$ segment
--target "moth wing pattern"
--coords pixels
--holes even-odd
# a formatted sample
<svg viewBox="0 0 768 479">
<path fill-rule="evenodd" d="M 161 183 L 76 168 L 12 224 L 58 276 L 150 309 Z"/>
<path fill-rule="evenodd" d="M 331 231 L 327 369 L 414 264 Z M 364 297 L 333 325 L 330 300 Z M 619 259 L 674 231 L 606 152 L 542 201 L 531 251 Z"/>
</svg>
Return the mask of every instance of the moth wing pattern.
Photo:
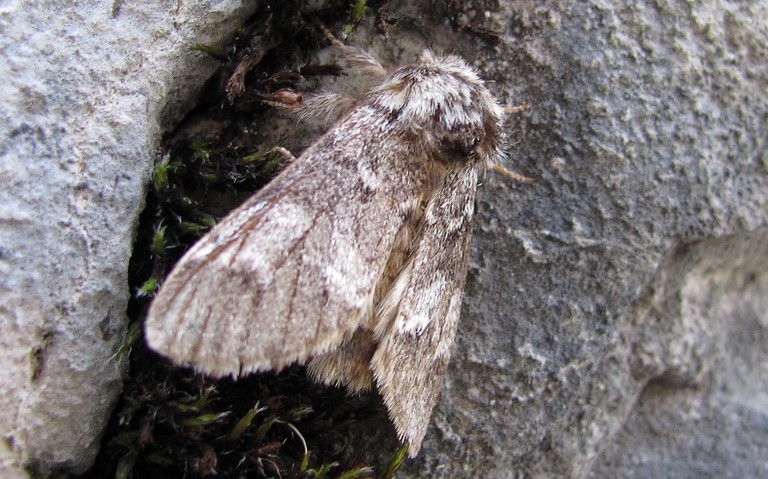
<svg viewBox="0 0 768 479">
<path fill-rule="evenodd" d="M 443 376 L 448 363 L 460 313 L 468 263 L 477 176 L 476 168 L 463 168 L 448 174 L 442 188 L 438 189 L 427 208 L 413 254 L 393 286 L 389 297 L 385 298 L 380 315 L 382 319 L 375 334 L 378 338 L 378 347 L 371 360 L 371 369 L 399 436 L 410 443 L 409 455 L 415 456 L 419 450 L 442 386 Z"/>
<path fill-rule="evenodd" d="M 395 238 L 413 203 L 410 199 L 423 190 L 423 176 L 415 169 L 404 168 L 400 158 L 415 156 L 388 133 L 389 123 L 359 108 L 317 142 L 267 186 L 223 220 L 187 252 L 168 277 L 152 305 L 144 328 L 149 346 L 178 363 L 193 365 L 197 370 L 213 376 L 240 375 L 255 371 L 278 369 L 330 350 L 344 342 L 373 313 L 373 292 Z M 374 163 L 360 159 L 378 158 Z M 358 134 L 362 127 L 367 135 Z"/>
</svg>

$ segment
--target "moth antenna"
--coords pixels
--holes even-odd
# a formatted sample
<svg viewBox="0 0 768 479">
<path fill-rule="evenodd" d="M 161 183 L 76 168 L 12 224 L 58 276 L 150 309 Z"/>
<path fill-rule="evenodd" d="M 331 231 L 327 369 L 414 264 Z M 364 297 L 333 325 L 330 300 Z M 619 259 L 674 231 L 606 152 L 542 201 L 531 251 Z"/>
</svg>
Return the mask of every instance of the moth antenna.
<svg viewBox="0 0 768 479">
<path fill-rule="evenodd" d="M 338 119 L 355 105 L 354 99 L 343 95 L 332 93 L 321 93 L 307 98 L 299 105 L 294 109 L 298 114 L 300 121 L 306 121 L 315 119 L 330 123 Z"/>
<path fill-rule="evenodd" d="M 503 175 L 525 184 L 529 184 L 536 183 L 534 179 L 523 175 L 508 169 L 498 164 L 493 164 L 490 169 L 498 174 Z M 530 109 L 533 106 L 527 102 L 522 104 L 513 106 L 504 106 L 503 109 L 504 113 L 509 114 L 516 113 Z"/>
</svg>

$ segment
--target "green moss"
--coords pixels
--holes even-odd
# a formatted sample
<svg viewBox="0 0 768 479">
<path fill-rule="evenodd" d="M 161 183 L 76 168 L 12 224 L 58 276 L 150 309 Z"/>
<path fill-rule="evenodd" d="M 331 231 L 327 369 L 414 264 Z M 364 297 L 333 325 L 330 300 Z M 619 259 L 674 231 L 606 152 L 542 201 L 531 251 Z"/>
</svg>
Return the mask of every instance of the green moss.
<svg viewBox="0 0 768 479">
<path fill-rule="evenodd" d="M 159 282 L 153 278 L 148 278 L 137 290 L 137 295 L 142 296 L 147 296 L 152 294 L 156 292 L 159 288 Z"/>
<path fill-rule="evenodd" d="M 152 242 L 151 251 L 153 255 L 158 256 L 163 256 L 166 252 L 166 237 L 165 235 L 166 227 L 160 222 L 154 225 L 154 234 L 152 238 Z"/>
<path fill-rule="evenodd" d="M 164 191 L 168 186 L 169 181 L 168 179 L 169 171 L 169 167 L 168 158 L 164 157 L 157 165 L 153 173 L 153 186 L 156 191 Z"/>
<path fill-rule="evenodd" d="M 401 466 L 407 455 L 409 449 L 409 445 L 407 443 L 403 445 L 395 452 L 386 468 L 378 478 L 379 479 L 391 479 L 395 477 L 395 475 Z"/>
<path fill-rule="evenodd" d="M 116 357 L 124 358 L 130 350 L 130 375 L 104 438 L 104 444 L 93 469 L 81 477 L 132 479 L 220 477 L 272 478 L 373 478 L 376 472 L 366 459 L 350 453 L 350 431 L 355 424 L 378 418 L 386 412 L 376 395 L 348 397 L 343 390 L 318 386 L 307 379 L 304 367 L 292 367 L 278 374 L 258 374 L 239 379 L 208 380 L 185 368 L 176 367 L 147 349 L 141 338 L 141 322 L 156 291 L 179 257 L 219 219 L 269 181 L 286 161 L 248 127 L 270 107 L 258 101 L 243 109 L 250 99 L 263 97 L 261 78 L 293 78 L 284 71 L 306 62 L 306 52 L 326 41 L 300 9 L 301 2 L 271 2 L 235 32 L 232 44 L 222 48 L 199 45 L 192 47 L 222 60 L 219 76 L 211 80 L 198 108 L 166 139 L 164 154 L 155 168 L 130 267 L 130 283 L 133 294 L 127 314 L 134 320 Z M 260 45 L 268 49 L 263 58 L 242 80 L 246 90 L 234 105 L 228 101 L 225 81 L 243 60 L 242 54 Z M 325 10 L 312 14 L 331 28 L 359 22 L 365 13 L 366 1 L 357 1 L 350 14 L 349 3 L 340 1 Z M 392 463 L 383 477 L 392 477 L 399 463 Z"/>
<path fill-rule="evenodd" d="M 352 34 L 354 30 L 357 25 L 362 19 L 366 9 L 367 1 L 365 0 L 357 0 L 352 6 L 349 16 L 349 21 L 342 29 L 342 34 L 345 38 Z"/>
</svg>

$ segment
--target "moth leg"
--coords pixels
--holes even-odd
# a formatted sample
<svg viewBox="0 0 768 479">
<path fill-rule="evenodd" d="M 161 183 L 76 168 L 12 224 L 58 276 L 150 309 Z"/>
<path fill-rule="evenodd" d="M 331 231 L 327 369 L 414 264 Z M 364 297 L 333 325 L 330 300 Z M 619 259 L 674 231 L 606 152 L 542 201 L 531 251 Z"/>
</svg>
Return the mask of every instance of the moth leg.
<svg viewBox="0 0 768 479">
<path fill-rule="evenodd" d="M 256 93 L 256 95 L 261 101 L 263 103 L 274 108 L 285 110 L 295 110 L 300 107 L 302 100 L 302 95 L 294 90 L 289 88 L 283 88 L 271 93 Z"/>
<path fill-rule="evenodd" d="M 338 48 L 350 66 L 353 66 L 362 73 L 371 75 L 378 78 L 382 78 L 386 76 L 388 72 L 377 59 L 365 51 L 357 47 L 346 45 L 337 39 L 324 25 L 320 24 L 319 26 L 324 35 L 333 46 Z"/>
<path fill-rule="evenodd" d="M 321 120 L 329 123 L 338 119 L 355 105 L 355 100 L 346 96 L 333 93 L 321 93 L 316 95 L 310 96 L 294 109 L 298 114 L 300 120 L 305 121 L 315 119 Z"/>
<path fill-rule="evenodd" d="M 513 106 L 506 106 L 503 108 L 505 113 L 507 114 L 516 113 L 530 109 L 532 105 L 529 103 L 522 103 L 524 104 Z"/>
<path fill-rule="evenodd" d="M 378 79 L 385 77 L 387 75 L 387 71 L 376 58 L 363 50 L 357 47 L 340 44 L 339 48 L 348 63 L 362 73 L 370 75 Z"/>
<path fill-rule="evenodd" d="M 290 163 L 296 160 L 296 157 L 287 149 L 281 146 L 275 146 L 270 149 L 269 153 L 274 153 L 279 155 L 283 157 L 286 162 Z"/>
<path fill-rule="evenodd" d="M 534 178 L 527 177 L 516 172 L 507 169 L 497 164 L 490 166 L 493 171 L 499 174 L 504 175 L 522 183 L 531 184 L 535 182 Z"/>
<path fill-rule="evenodd" d="M 296 104 L 292 109 L 297 112 L 300 120 L 304 121 L 318 119 L 328 123 L 338 120 L 343 114 L 349 111 L 355 106 L 356 102 L 353 98 L 333 93 L 321 93 L 309 97 Z M 319 27 L 328 41 L 340 51 L 347 64 L 358 73 L 372 76 L 375 81 L 381 80 L 388 72 L 377 59 L 362 49 L 344 44 L 340 41 L 323 25 L 319 23 Z"/>
</svg>

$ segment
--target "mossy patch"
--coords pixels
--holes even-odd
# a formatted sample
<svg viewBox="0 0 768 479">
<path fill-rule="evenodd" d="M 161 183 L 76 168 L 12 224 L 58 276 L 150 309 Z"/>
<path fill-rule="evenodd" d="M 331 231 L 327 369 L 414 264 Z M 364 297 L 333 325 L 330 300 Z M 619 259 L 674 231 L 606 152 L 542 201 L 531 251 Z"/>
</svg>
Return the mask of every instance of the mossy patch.
<svg viewBox="0 0 768 479">
<path fill-rule="evenodd" d="M 222 68 L 209 80 L 196 108 L 165 138 L 163 151 L 153 175 L 130 266 L 131 300 L 128 313 L 133 323 L 122 347 L 115 355 L 123 358 L 130 354 L 130 374 L 103 441 L 103 447 L 93 468 L 81 478 L 195 478 L 199 477 L 324 478 L 393 477 L 405 450 L 392 450 L 392 464 L 382 464 L 378 475 L 367 460 L 351 453 L 349 426 L 387 414 L 376 394 L 350 397 L 343 390 L 319 386 L 308 380 L 301 365 L 276 373 L 258 374 L 239 379 L 208 380 L 187 368 L 176 367 L 147 349 L 141 336 L 141 323 L 157 289 L 181 255 L 227 213 L 268 182 L 279 170 L 285 158 L 271 150 L 282 141 L 269 144 L 248 126 L 279 103 L 296 101 L 303 75 L 335 73 L 333 66 L 311 64 L 309 52 L 327 43 L 317 27 L 317 21 L 339 29 L 358 21 L 367 2 L 325 2 L 328 6 L 307 16 L 298 1 L 266 3 L 249 21 L 235 32 L 232 42 L 224 46 L 190 45 L 190 49 L 220 60 Z"/>
</svg>

